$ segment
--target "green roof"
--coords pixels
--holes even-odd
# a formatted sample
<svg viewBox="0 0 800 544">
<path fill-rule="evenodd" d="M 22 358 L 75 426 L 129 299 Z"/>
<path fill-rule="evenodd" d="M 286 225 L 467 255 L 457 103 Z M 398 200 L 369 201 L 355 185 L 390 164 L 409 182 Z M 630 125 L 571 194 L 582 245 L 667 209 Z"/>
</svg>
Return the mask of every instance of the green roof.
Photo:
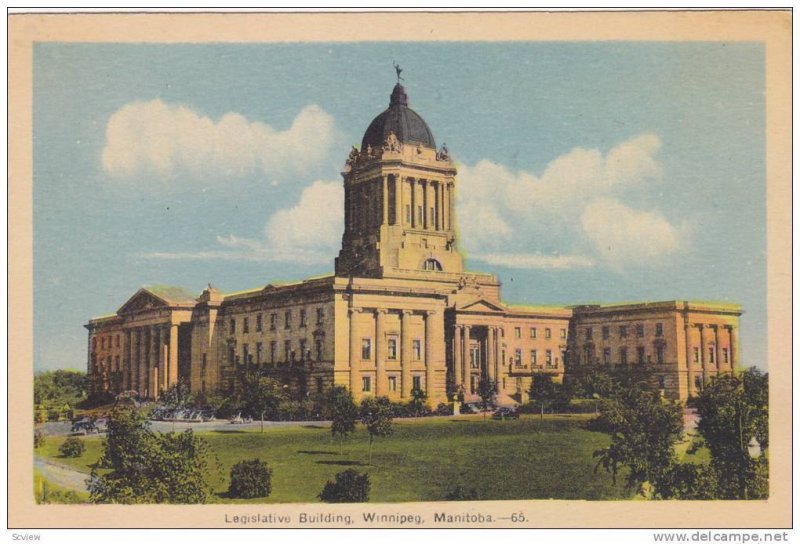
<svg viewBox="0 0 800 544">
<path fill-rule="evenodd" d="M 152 285 L 150 286 L 145 286 L 144 289 L 149 292 L 171 304 L 174 303 L 195 303 L 197 296 L 186 289 L 181 287 L 165 285 Z"/>
</svg>

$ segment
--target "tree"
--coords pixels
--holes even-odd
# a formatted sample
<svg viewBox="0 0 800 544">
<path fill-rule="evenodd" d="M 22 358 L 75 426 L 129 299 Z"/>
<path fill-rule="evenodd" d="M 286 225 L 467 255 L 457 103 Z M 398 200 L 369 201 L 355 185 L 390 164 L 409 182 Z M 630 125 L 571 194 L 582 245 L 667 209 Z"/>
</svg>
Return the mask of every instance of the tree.
<svg viewBox="0 0 800 544">
<path fill-rule="evenodd" d="M 331 434 L 334 438 L 339 437 L 340 441 L 340 455 L 343 451 L 343 442 L 346 437 L 354 432 L 359 415 L 359 411 L 349 390 L 343 386 L 336 386 L 331 388 L 327 399 L 331 420 Z"/>
<path fill-rule="evenodd" d="M 718 484 L 718 499 L 745 499 L 766 498 L 768 494 L 768 465 L 767 450 L 769 446 L 768 423 L 768 375 L 752 367 L 739 375 L 729 375 L 718 377 L 705 387 L 695 402 L 700 418 L 697 429 L 711 454 L 711 467 L 720 476 Z M 757 453 L 751 454 L 751 449 L 757 449 Z M 754 439 L 758 444 L 756 448 L 753 444 Z"/>
<path fill-rule="evenodd" d="M 332 503 L 350 503 L 367 502 L 370 488 L 369 476 L 365 473 L 361 473 L 353 469 L 350 469 L 336 474 L 335 478 L 335 482 L 327 481 L 322 491 L 317 497 L 323 502 Z"/>
<path fill-rule="evenodd" d="M 259 459 L 253 459 L 238 462 L 231 468 L 229 489 L 228 493 L 230 497 L 250 499 L 248 498 L 268 497 L 271 491 L 271 481 L 272 471 L 266 462 Z"/>
<path fill-rule="evenodd" d="M 369 464 L 371 464 L 371 450 L 373 441 L 375 437 L 385 437 L 393 434 L 392 419 L 393 407 L 388 397 L 383 396 L 377 398 L 369 397 L 362 400 L 360 411 L 361 421 L 366 426 L 369 436 Z"/>
<path fill-rule="evenodd" d="M 545 409 L 561 404 L 568 403 L 569 399 L 562 385 L 554 382 L 551 375 L 539 372 L 533 375 L 532 381 L 529 394 L 531 403 L 540 405 L 540 417 L 542 421 Z"/>
<path fill-rule="evenodd" d="M 564 375 L 564 387 L 569 390 L 570 394 L 574 397 L 581 398 L 606 398 L 612 395 L 618 385 L 618 381 L 614 379 L 611 373 L 594 365 L 581 365 L 574 368 L 570 367 L 570 371 Z"/>
<path fill-rule="evenodd" d="M 173 411 L 172 426 L 174 432 L 175 427 L 175 411 L 186 408 L 192 405 L 194 401 L 189 385 L 184 380 L 169 386 L 162 394 L 161 399 L 163 404 Z"/>
<path fill-rule="evenodd" d="M 237 373 L 239 405 L 250 416 L 259 418 L 261 422 L 261 429 L 263 433 L 263 423 L 265 419 L 272 420 L 277 420 L 281 411 L 280 407 L 290 399 L 279 382 L 271 378 L 265 376 L 257 365 L 249 363 L 241 366 Z"/>
<path fill-rule="evenodd" d="M 496 395 L 497 383 L 484 376 L 481 379 L 479 383 L 477 392 L 481 400 L 480 403 L 484 420 L 486 419 L 486 413 L 488 409 L 494 402 Z"/>
<path fill-rule="evenodd" d="M 88 483 L 91 501 L 97 503 L 115 503 L 130 504 L 167 503 L 190 504 L 205 503 L 212 490 L 206 480 L 209 469 L 207 444 L 189 429 L 181 433 L 155 433 L 150 430 L 149 423 L 141 412 L 130 406 L 121 406 L 113 409 L 109 417 L 107 436 L 104 442 L 104 451 L 100 461 L 92 470 Z M 111 470 L 101 475 L 97 470 L 102 467 Z"/>
<path fill-rule="evenodd" d="M 34 430 L 34 448 L 39 448 L 44 446 L 46 442 L 46 436 L 44 432 L 39 429 Z"/>
<path fill-rule="evenodd" d="M 658 393 L 635 386 L 630 388 L 621 388 L 609 399 L 603 401 L 600 419 L 611 435 L 611 446 L 595 451 L 594 455 L 598 460 L 595 471 L 601 466 L 611 474 L 615 483 L 617 475 L 623 467 L 628 469 L 626 488 L 642 491 L 646 482 L 651 485 L 664 480 L 665 475 L 675 463 L 676 457 L 674 446 L 682 436 L 682 406 L 677 403 L 663 403 Z"/>
<path fill-rule="evenodd" d="M 427 394 L 421 388 L 414 388 L 411 392 L 411 399 L 408 404 L 408 414 L 413 417 L 421 417 L 429 414 L 430 410 L 427 404 Z"/>
<path fill-rule="evenodd" d="M 82 440 L 76 437 L 70 437 L 63 442 L 59 448 L 59 451 L 63 457 L 72 458 L 80 457 L 85 452 L 85 445 Z"/>
</svg>

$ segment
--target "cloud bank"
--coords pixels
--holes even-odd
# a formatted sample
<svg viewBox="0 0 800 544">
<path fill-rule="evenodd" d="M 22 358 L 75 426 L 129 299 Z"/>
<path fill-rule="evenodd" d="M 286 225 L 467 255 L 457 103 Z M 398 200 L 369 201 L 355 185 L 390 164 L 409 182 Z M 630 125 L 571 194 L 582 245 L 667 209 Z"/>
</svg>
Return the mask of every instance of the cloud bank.
<svg viewBox="0 0 800 544">
<path fill-rule="evenodd" d="M 101 158 L 102 168 L 113 179 L 143 178 L 170 181 L 184 176 L 199 179 L 217 179 L 222 182 L 255 174 L 268 175 L 272 180 L 307 174 L 327 160 L 330 155 L 337 136 L 333 117 L 316 105 L 308 105 L 299 112 L 288 129 L 281 131 L 263 122 L 251 121 L 237 113 L 226 113 L 216 122 L 184 105 L 168 104 L 158 99 L 145 102 L 136 102 L 125 105 L 111 116 L 106 127 L 106 139 Z"/>
</svg>

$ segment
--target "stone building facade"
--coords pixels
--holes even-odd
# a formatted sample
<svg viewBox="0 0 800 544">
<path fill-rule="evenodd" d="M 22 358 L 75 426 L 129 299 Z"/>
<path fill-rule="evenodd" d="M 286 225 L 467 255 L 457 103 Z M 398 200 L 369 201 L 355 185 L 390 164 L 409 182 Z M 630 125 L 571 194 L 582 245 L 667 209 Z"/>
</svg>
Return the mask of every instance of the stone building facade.
<svg viewBox="0 0 800 544">
<path fill-rule="evenodd" d="M 300 395 L 322 392 L 334 384 L 348 386 L 356 399 L 381 394 L 395 400 L 409 400 L 414 389 L 424 390 L 433 406 L 462 391 L 467 400 L 476 398 L 478 383 L 485 377 L 496 383 L 499 402 L 523 401 L 534 374 L 542 371 L 562 380 L 567 356 L 577 364 L 631 364 L 644 348 L 642 363 L 654 367 L 667 397 L 685 399 L 713 375 L 737 367 L 739 306 L 678 302 L 597 307 L 508 306 L 501 301 L 499 280 L 491 274 L 465 272 L 458 246 L 455 208 L 456 168 L 445 146 L 438 148 L 426 122 L 410 108 L 405 90 L 398 82 L 391 95 L 389 108 L 376 117 L 365 132 L 360 149 L 352 148 L 342 172 L 345 194 L 343 243 L 332 275 L 286 285 L 268 285 L 244 292 L 224 294 L 210 285 L 199 296 L 175 287 L 158 286 L 141 288 L 113 315 L 89 320 L 88 369 L 93 392 L 135 391 L 142 398 L 156 399 L 168 387 L 183 380 L 195 392 L 228 391 L 235 386 L 236 366 L 252 362 Z M 630 329 L 630 336 L 620 336 L 624 326 Z"/>
</svg>

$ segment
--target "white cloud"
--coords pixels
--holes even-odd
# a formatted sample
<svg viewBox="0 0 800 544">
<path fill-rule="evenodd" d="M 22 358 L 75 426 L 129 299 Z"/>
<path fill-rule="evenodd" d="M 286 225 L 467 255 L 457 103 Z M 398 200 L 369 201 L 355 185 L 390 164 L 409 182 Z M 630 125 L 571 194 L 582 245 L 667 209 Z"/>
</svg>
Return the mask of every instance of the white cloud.
<svg viewBox="0 0 800 544">
<path fill-rule="evenodd" d="M 685 247 L 689 230 L 676 228 L 658 211 L 640 212 L 631 206 L 623 205 L 619 199 L 635 200 L 663 181 L 663 169 L 657 155 L 661 147 L 661 140 L 654 134 L 644 133 L 616 145 L 605 154 L 599 150 L 578 147 L 552 160 L 539 175 L 524 171 L 514 171 L 485 159 L 472 166 L 461 166 L 459 174 L 458 212 L 463 234 L 461 241 L 475 258 L 491 257 L 490 264 L 519 268 L 576 268 L 590 266 L 599 261 L 617 270 L 623 263 L 654 264 L 653 256 L 673 253 Z M 646 244 L 635 243 L 619 244 L 624 233 L 636 228 L 660 239 Z M 620 212 L 621 217 L 612 217 L 612 211 Z M 610 222 L 606 225 L 599 224 L 605 220 Z"/>
<path fill-rule="evenodd" d="M 674 226 L 657 210 L 645 211 L 635 210 L 614 199 L 601 198 L 586 207 L 581 217 L 581 224 L 585 233 L 594 245 L 599 255 L 613 268 L 618 269 L 629 263 L 658 264 L 666 257 L 682 249 L 689 234 L 687 224 L 678 227 Z"/>
<path fill-rule="evenodd" d="M 184 105 L 167 104 L 158 99 L 145 102 L 135 102 L 124 106 L 111 116 L 106 127 L 106 140 L 102 155 L 102 168 L 113 178 L 152 177 L 164 180 L 171 180 L 183 175 L 201 179 L 217 178 L 221 180 L 237 178 L 252 174 L 262 174 L 277 178 L 305 174 L 326 161 L 337 138 L 333 117 L 315 105 L 309 105 L 299 112 L 288 129 L 280 131 L 265 123 L 250 121 L 238 113 L 227 113 L 216 122 Z"/>
<path fill-rule="evenodd" d="M 343 229 L 343 190 L 340 182 L 317 181 L 304 189 L 296 206 L 276 211 L 267 221 L 262 238 L 250 238 L 231 235 L 216 237 L 221 248 L 207 251 L 193 252 L 157 252 L 145 254 L 146 258 L 176 260 L 215 260 L 288 262 L 306 265 L 332 263 L 339 246 Z"/>
</svg>

